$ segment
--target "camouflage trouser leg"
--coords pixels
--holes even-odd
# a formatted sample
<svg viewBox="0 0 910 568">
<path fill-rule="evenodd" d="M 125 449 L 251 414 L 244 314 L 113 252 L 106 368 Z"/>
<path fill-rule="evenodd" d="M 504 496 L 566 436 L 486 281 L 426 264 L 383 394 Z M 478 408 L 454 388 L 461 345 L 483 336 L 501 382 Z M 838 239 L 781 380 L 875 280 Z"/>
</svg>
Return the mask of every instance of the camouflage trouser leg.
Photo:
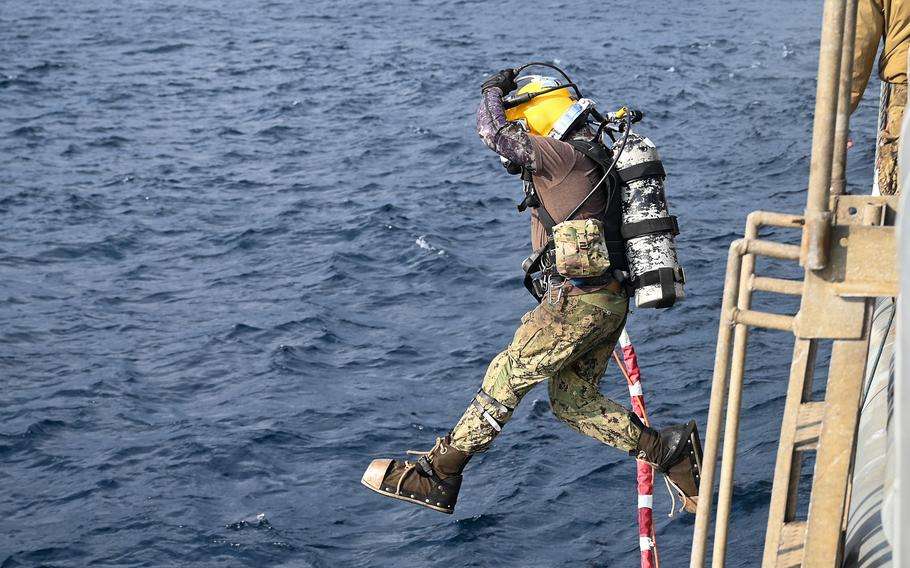
<svg viewBox="0 0 910 568">
<path fill-rule="evenodd" d="M 637 448 L 637 443 L 640 432 L 639 427 L 629 421 L 629 411 L 620 405 L 602 395 L 599 390 L 600 381 L 612 356 L 615 344 L 620 334 L 622 326 L 611 337 L 564 369 L 555 377 L 549 381 L 549 396 L 554 415 L 574 429 L 611 446 L 633 453 Z"/>
<path fill-rule="evenodd" d="M 511 417 L 512 411 L 531 388 L 550 378 L 550 395 L 553 411 L 562 420 L 574 428 L 605 443 L 630 452 L 635 449 L 640 432 L 637 426 L 629 420 L 629 411 L 599 393 L 598 385 L 625 321 L 628 304 L 625 294 L 604 290 L 591 294 L 564 298 L 557 306 L 550 306 L 546 301 L 524 316 L 521 324 L 508 348 L 494 358 L 487 371 L 481 388 L 505 408 L 482 398 L 475 399 L 499 425 L 504 425 Z M 452 432 L 452 443 L 460 450 L 471 453 L 485 450 L 499 432 L 472 403 L 466 411 Z"/>
<path fill-rule="evenodd" d="M 883 195 L 893 195 L 897 193 L 899 176 L 898 167 L 898 149 L 903 115 L 907 100 L 907 84 L 886 84 L 887 95 L 884 101 L 880 123 L 878 157 L 876 167 L 878 174 L 879 192 Z"/>
</svg>

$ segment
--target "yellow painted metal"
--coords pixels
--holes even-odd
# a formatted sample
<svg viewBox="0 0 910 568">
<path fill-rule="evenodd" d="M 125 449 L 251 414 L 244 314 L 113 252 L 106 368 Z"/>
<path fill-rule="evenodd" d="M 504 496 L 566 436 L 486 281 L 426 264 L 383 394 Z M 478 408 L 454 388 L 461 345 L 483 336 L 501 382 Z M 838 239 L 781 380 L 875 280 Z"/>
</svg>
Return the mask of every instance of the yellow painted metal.
<svg viewBox="0 0 910 568">
<path fill-rule="evenodd" d="M 843 46 L 841 57 L 840 79 L 837 102 L 837 111 L 833 147 L 833 157 L 830 190 L 832 196 L 842 195 L 846 188 L 846 165 L 847 141 L 849 134 L 849 126 L 852 80 L 853 59 L 857 16 L 858 0 L 847 0 L 844 19 Z"/>
<path fill-rule="evenodd" d="M 897 196 L 859 195 L 842 195 L 836 197 L 832 209 L 834 213 L 833 224 L 838 225 L 853 225 L 857 224 L 874 225 L 894 225 L 898 201 Z M 865 222 L 866 211 L 870 206 L 883 209 L 881 223 Z"/>
<path fill-rule="evenodd" d="M 792 331 L 794 327 L 794 322 L 795 318 L 791 316 L 770 313 L 758 312 L 751 310 L 739 310 L 735 313 L 734 322 L 754 327 L 759 327 L 784 331 Z"/>
<path fill-rule="evenodd" d="M 758 239 L 745 239 L 746 252 L 750 254 L 785 260 L 798 260 L 800 252 L 799 246 Z"/>
<path fill-rule="evenodd" d="M 868 301 L 886 286 L 881 277 L 894 271 L 894 228 L 877 225 L 894 219 L 894 201 L 843 196 L 832 198 L 832 210 L 844 224 L 832 227 L 828 266 L 820 271 L 805 270 L 803 282 L 753 275 L 756 255 L 798 261 L 800 247 L 759 238 L 759 227 L 764 224 L 800 228 L 803 220 L 797 216 L 757 212 L 749 215 L 744 239 L 736 240 L 730 247 L 720 321 L 702 471 L 702 478 L 690 566 L 704 567 L 707 556 L 707 536 L 711 523 L 714 480 L 722 430 L 723 447 L 711 566 L 725 566 L 730 516 L 733 505 L 733 484 L 749 327 L 758 327 L 795 332 L 796 339 L 766 537 L 765 566 L 802 566 L 806 533 L 829 535 L 832 526 L 841 526 L 849 465 L 843 470 L 843 443 L 852 448 L 852 429 L 836 442 L 825 432 L 838 430 L 826 424 L 832 419 L 841 420 L 855 390 L 851 386 L 862 374 L 865 357 L 857 357 L 846 364 L 844 354 L 832 360 L 828 395 L 824 401 L 808 401 L 818 339 L 835 339 L 835 353 L 853 353 L 856 345 L 864 344 L 868 330 Z M 810 522 L 795 518 L 801 460 L 808 451 L 816 451 L 825 462 L 823 475 L 816 476 L 813 497 L 810 506 L 820 511 L 822 501 L 830 500 L 840 505 L 827 507 Z M 796 317 L 751 310 L 751 295 L 755 290 L 786 294 L 803 294 L 800 310 Z M 838 540 L 819 535 L 816 540 L 837 548 Z M 862 226 L 863 221 L 877 226 Z"/>
<path fill-rule="evenodd" d="M 794 440 L 794 446 L 798 451 L 812 450 L 816 449 L 820 434 L 821 428 L 823 422 L 826 405 L 824 401 L 817 401 L 813 402 L 804 402 L 799 405 L 796 429 Z"/>
<path fill-rule="evenodd" d="M 808 400 L 811 391 L 812 375 L 815 365 L 817 349 L 817 340 L 796 339 L 794 347 L 781 430 L 774 479 L 774 488 L 784 485 L 796 488 L 800 477 L 800 465 L 801 455 L 795 450 L 801 405 Z M 795 507 L 795 500 L 791 491 L 772 491 L 762 566 L 776 566 L 782 542 L 789 542 L 792 538 L 792 532 L 785 533 L 786 523 L 794 521 Z"/>
<path fill-rule="evenodd" d="M 806 225 L 803 235 L 801 263 L 809 270 L 819 270 L 827 265 L 827 260 L 831 214 L 829 210 L 829 203 L 835 129 L 847 0 L 825 0 L 824 6 L 815 107 L 807 204 L 805 213 Z"/>
<path fill-rule="evenodd" d="M 753 275 L 749 280 L 749 286 L 751 291 L 759 291 L 798 296 L 802 294 L 803 286 L 803 282 L 801 281 L 757 276 Z"/>
<path fill-rule="evenodd" d="M 871 325 L 871 308 L 864 317 L 864 333 L 861 339 L 835 341 L 833 346 L 825 398 L 825 411 L 819 438 L 808 516 L 808 521 L 802 566 L 806 568 L 827 568 L 841 565 L 842 531 L 849 481 L 854 452 L 854 442 L 859 413 L 859 404 L 867 357 L 869 332 Z"/>
<path fill-rule="evenodd" d="M 894 297 L 898 295 L 899 281 L 897 257 L 896 227 L 870 226 L 838 226 L 833 234 L 836 238 L 835 246 L 844 247 L 846 254 L 846 263 L 843 281 L 833 285 L 834 292 L 842 296 L 877 296 Z"/>
<path fill-rule="evenodd" d="M 845 145 L 849 123 L 849 98 L 857 0 L 825 0 L 807 204 L 804 217 L 763 212 L 749 214 L 745 237 L 730 246 L 720 318 L 698 507 L 693 537 L 690 568 L 702 568 L 705 564 L 713 501 L 714 478 L 722 429 L 724 439 L 712 560 L 713 568 L 725 566 L 740 412 L 749 327 L 759 327 L 794 331 L 795 339 L 770 506 L 763 559 L 763 567 L 830 567 L 839 565 L 861 385 L 866 361 L 872 297 L 897 294 L 897 266 L 894 224 L 897 202 L 893 197 L 845 195 Z M 751 294 L 756 291 L 803 296 L 796 317 L 751 310 Z M 796 260 L 805 268 L 803 282 L 754 275 L 756 256 Z M 807 452 L 817 452 L 807 519 L 797 519 L 798 488 L 802 461 Z M 819 341 L 833 341 L 824 400 L 810 400 Z M 759 239 L 758 229 L 762 224 L 803 228 L 800 247 Z"/>
<path fill-rule="evenodd" d="M 713 377 L 703 452 L 701 478 L 690 562 L 691 567 L 703 567 L 705 563 L 708 533 L 710 526 L 719 440 L 723 420 L 724 400 L 727 391 L 729 360 L 733 327 L 732 318 L 739 288 L 740 272 L 744 250 L 743 240 L 737 240 L 730 244 L 721 310 Z"/>
<path fill-rule="evenodd" d="M 865 311 L 865 300 L 861 298 L 846 298 L 838 295 L 831 283 L 843 282 L 846 259 L 846 249 L 836 245 L 830 255 L 830 261 L 824 270 L 816 271 L 806 271 L 802 300 L 796 323 L 797 336 L 803 338 L 855 339 L 863 336 L 863 315 Z"/>
<path fill-rule="evenodd" d="M 718 522 L 715 529 L 713 560 L 714 566 L 722 566 L 726 552 L 727 535 L 732 499 L 733 476 L 735 467 L 735 451 L 738 428 L 748 335 L 748 325 L 761 321 L 792 328 L 792 317 L 776 314 L 768 314 L 751 310 L 751 296 L 756 255 L 783 259 L 798 260 L 800 247 L 759 239 L 760 226 L 802 228 L 804 220 L 800 216 L 773 212 L 755 211 L 748 216 L 744 238 L 730 244 L 718 336 L 717 349 L 702 464 L 702 474 L 693 540 L 691 566 L 703 566 L 706 558 L 708 530 L 710 524 L 720 432 L 726 423 L 724 437 L 725 443 L 718 500 Z M 723 416 L 724 396 L 728 396 L 726 422 Z M 731 339 L 734 356 L 731 364 Z"/>
</svg>

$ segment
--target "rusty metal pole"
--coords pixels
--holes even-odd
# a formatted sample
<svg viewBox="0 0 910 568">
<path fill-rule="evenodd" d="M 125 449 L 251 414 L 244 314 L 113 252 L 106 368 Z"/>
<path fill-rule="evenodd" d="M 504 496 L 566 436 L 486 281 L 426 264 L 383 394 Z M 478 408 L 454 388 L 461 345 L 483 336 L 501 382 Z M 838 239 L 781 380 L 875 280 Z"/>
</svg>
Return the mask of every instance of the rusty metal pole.
<svg viewBox="0 0 910 568">
<path fill-rule="evenodd" d="M 732 503 L 733 476 L 735 465 L 735 455 L 738 435 L 743 383 L 748 342 L 748 326 L 736 322 L 734 329 L 732 360 L 728 389 L 727 414 L 724 435 L 724 442 L 720 481 L 717 502 L 717 514 L 712 561 L 712 566 L 721 567 L 725 564 L 729 525 L 729 519 Z M 749 283 L 755 267 L 755 254 L 744 254 L 741 263 L 740 278 L 736 306 L 737 311 L 751 309 L 752 295 Z M 747 243 L 758 239 L 758 213 L 753 211 L 747 218 L 744 236 Z"/>
<path fill-rule="evenodd" d="M 836 196 L 844 194 L 846 187 L 846 178 L 847 142 L 849 135 L 849 119 L 851 111 L 851 99 L 853 60 L 856 31 L 858 0 L 847 0 L 844 25 L 843 48 L 840 69 L 840 79 L 837 108 L 834 143 L 834 154 L 832 168 L 831 195 Z"/>
<path fill-rule="evenodd" d="M 724 399 L 726 394 L 733 323 L 741 269 L 742 253 L 745 249 L 745 239 L 739 239 L 730 244 L 721 311 L 713 376 L 705 438 L 697 509 L 690 562 L 691 568 L 702 568 L 705 564 L 708 533 L 710 524 L 719 441 L 723 420 Z"/>
<path fill-rule="evenodd" d="M 758 227 L 768 225 L 789 228 L 800 228 L 804 222 L 801 216 L 761 211 L 755 211 L 748 215 L 745 234 L 753 239 L 740 239 L 730 244 L 720 320 L 707 426 L 705 432 L 702 472 L 690 563 L 690 568 L 702 568 L 706 561 L 708 533 L 711 522 L 714 486 L 721 432 L 724 427 L 723 405 L 730 375 L 730 360 L 733 331 L 738 314 L 750 313 L 750 301 L 745 301 L 737 307 L 738 299 L 741 293 L 749 294 L 751 279 L 747 276 L 754 271 L 755 254 L 795 260 L 798 255 L 798 246 L 757 240 Z M 756 314 L 755 325 L 770 325 L 776 328 L 792 329 L 792 317 L 769 314 Z M 776 325 L 772 319 L 787 320 L 785 325 Z M 725 533 L 727 520 L 725 516 L 723 521 Z M 737 342 L 745 340 L 740 338 L 737 333 Z M 729 472 L 732 478 L 732 463 Z M 746 282 L 740 281 L 744 275 Z"/>
<path fill-rule="evenodd" d="M 834 145 L 834 133 L 836 120 L 841 61 L 844 33 L 844 24 L 847 0 L 825 0 L 822 29 L 812 143 L 812 147 L 807 204 L 805 214 L 806 224 L 802 239 L 801 264 L 808 270 L 819 270 L 827 266 L 830 237 L 830 223 L 832 215 L 829 209 L 830 188 Z"/>
<path fill-rule="evenodd" d="M 756 253 L 775 258 L 797 260 L 800 250 L 794 245 L 758 240 L 758 230 L 763 217 L 762 212 L 753 212 L 747 219 L 745 247 L 742 264 L 737 307 L 734 317 L 735 326 L 732 359 L 728 390 L 727 412 L 717 505 L 717 515 L 712 562 L 712 567 L 722 568 L 725 564 L 729 527 L 729 520 L 732 510 L 734 478 L 748 341 L 748 333 L 751 325 L 792 331 L 794 317 L 751 311 L 752 295 L 750 286 L 754 272 Z"/>
</svg>

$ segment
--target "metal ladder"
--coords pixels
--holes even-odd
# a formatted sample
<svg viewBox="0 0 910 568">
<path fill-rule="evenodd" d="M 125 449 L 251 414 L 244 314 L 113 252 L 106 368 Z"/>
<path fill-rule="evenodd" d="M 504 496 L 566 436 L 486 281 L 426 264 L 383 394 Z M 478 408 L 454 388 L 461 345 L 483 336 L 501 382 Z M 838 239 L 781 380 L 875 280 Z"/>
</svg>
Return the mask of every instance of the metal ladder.
<svg viewBox="0 0 910 568">
<path fill-rule="evenodd" d="M 733 500 L 733 481 L 749 328 L 758 327 L 792 332 L 795 339 L 763 553 L 763 567 L 830 567 L 839 566 L 855 439 L 874 297 L 898 295 L 895 228 L 893 224 L 897 203 L 896 197 L 844 195 L 846 152 L 853 44 L 856 22 L 856 0 L 825 0 L 807 207 L 803 216 L 755 211 L 747 219 L 745 237 L 730 245 L 719 330 L 690 568 L 705 567 L 718 453 L 723 427 L 723 450 L 711 566 L 718 568 L 725 566 L 730 516 Z M 793 316 L 752 310 L 752 293 L 756 291 L 802 296 L 799 312 Z M 756 256 L 797 261 L 805 268 L 802 282 L 754 275 Z M 832 341 L 824 400 L 810 400 L 820 341 Z M 816 461 L 806 518 L 796 518 L 802 460 L 813 451 Z M 800 246 L 759 239 L 761 226 L 801 228 L 802 240 Z"/>
<path fill-rule="evenodd" d="M 730 245 L 703 461 L 699 504 L 693 541 L 692 568 L 704 566 L 719 445 L 723 426 L 723 445 L 712 566 L 724 567 L 733 497 L 733 482 L 749 329 L 756 327 L 793 332 L 795 340 L 770 506 L 763 561 L 764 567 L 835 566 L 839 557 L 862 385 L 866 361 L 873 298 L 897 295 L 896 244 L 893 223 L 897 198 L 872 196 L 838 196 L 834 201 L 831 232 L 833 245 L 826 270 L 806 271 L 803 282 L 754 275 L 756 256 L 796 261 L 800 258 L 800 246 L 759 239 L 761 226 L 801 228 L 804 217 L 757 211 L 748 216 L 745 237 Z M 802 296 L 799 312 L 794 316 L 754 311 L 750 305 L 755 291 Z M 804 520 L 796 517 L 801 464 L 808 452 L 817 452 L 808 515 Z M 833 341 L 826 390 L 823 400 L 810 400 L 819 343 L 824 340 Z"/>
<path fill-rule="evenodd" d="M 841 196 L 835 200 L 831 250 L 827 267 L 820 271 L 806 271 L 801 307 L 794 331 L 796 336 L 776 465 L 762 566 L 840 566 L 842 544 L 863 382 L 865 375 L 873 304 L 876 296 L 897 296 L 896 243 L 893 224 L 896 202 L 895 197 Z M 832 339 L 831 355 L 824 398 L 816 401 L 810 400 L 817 353 L 821 339 Z M 810 451 L 816 457 L 807 518 L 796 518 L 797 495 L 802 461 Z"/>
</svg>

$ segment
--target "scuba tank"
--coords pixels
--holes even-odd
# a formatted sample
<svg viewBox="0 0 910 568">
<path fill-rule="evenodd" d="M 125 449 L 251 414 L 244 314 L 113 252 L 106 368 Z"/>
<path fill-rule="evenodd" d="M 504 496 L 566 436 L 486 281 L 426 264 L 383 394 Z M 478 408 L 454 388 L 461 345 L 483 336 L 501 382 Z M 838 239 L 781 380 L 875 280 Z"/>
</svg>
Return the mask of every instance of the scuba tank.
<svg viewBox="0 0 910 568">
<path fill-rule="evenodd" d="M 665 173 L 656 148 L 650 140 L 635 133 L 629 133 L 627 144 L 617 159 L 616 172 L 623 183 L 622 192 L 622 236 L 626 243 L 626 256 L 629 263 L 631 283 L 635 290 L 636 306 L 640 308 L 666 308 L 685 298 L 684 286 L 685 274 L 678 261 L 675 235 L 679 234 L 677 219 L 669 214 L 663 183 Z"/>
</svg>

